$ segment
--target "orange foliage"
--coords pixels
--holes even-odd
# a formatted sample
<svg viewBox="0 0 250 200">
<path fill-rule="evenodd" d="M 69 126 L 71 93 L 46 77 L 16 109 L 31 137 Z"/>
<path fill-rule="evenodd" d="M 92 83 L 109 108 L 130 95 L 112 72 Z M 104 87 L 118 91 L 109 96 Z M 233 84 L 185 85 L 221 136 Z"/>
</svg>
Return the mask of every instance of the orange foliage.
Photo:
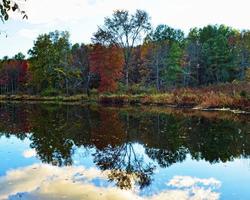
<svg viewBox="0 0 250 200">
<path fill-rule="evenodd" d="M 123 55 L 121 49 L 113 45 L 113 46 L 106 47 L 98 44 L 94 45 L 92 51 L 91 50 L 89 61 L 90 59 L 90 69 L 91 71 L 100 75 L 100 82 L 99 89 L 98 87 L 99 92 L 114 92 L 117 88 L 117 83 L 119 79 L 120 79 L 122 75 L 122 71 L 124 63 Z"/>
</svg>

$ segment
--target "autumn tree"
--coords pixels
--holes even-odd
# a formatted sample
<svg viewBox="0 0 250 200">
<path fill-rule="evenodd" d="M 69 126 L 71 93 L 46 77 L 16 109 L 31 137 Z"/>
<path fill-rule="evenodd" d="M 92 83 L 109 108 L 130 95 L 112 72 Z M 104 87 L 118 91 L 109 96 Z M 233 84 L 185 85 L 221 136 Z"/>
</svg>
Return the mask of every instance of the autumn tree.
<svg viewBox="0 0 250 200">
<path fill-rule="evenodd" d="M 235 66 L 238 67 L 238 78 L 243 81 L 246 76 L 246 72 L 250 65 L 250 31 L 248 30 L 244 30 L 240 32 L 242 33 L 235 34 L 234 37 L 231 37 L 229 42 L 232 44 L 235 44 L 235 49 L 237 53 L 238 57 L 237 62 L 236 60 Z"/>
<path fill-rule="evenodd" d="M 72 46 L 71 53 L 72 57 L 71 64 L 73 68 L 77 74 L 77 76 L 75 76 L 73 86 L 74 84 L 74 88 L 84 88 L 84 90 L 88 95 L 89 93 L 90 86 L 92 75 L 90 71 L 89 60 L 89 56 L 91 48 L 90 45 L 80 44 L 77 43 Z"/>
<path fill-rule="evenodd" d="M 153 42 L 144 43 L 142 47 L 142 54 L 143 60 L 145 64 L 149 70 L 149 76 L 148 80 L 149 84 L 154 85 L 159 92 L 162 87 L 163 82 L 161 76 L 162 75 L 160 75 L 164 67 L 164 61 L 166 57 L 169 47 L 163 41 L 159 43 Z"/>
<path fill-rule="evenodd" d="M 135 86 L 135 88 L 139 87 L 138 89 L 140 88 L 147 87 L 147 83 L 150 73 L 150 71 L 144 58 L 144 51 L 145 47 L 140 45 L 134 48 L 132 54 L 130 71 L 128 72 L 131 74 L 130 79 L 130 83 L 134 85 L 131 86 Z"/>
<path fill-rule="evenodd" d="M 129 12 L 125 10 L 118 10 L 113 13 L 112 17 L 106 17 L 104 21 L 104 25 L 99 27 L 97 31 L 92 39 L 94 43 L 99 43 L 105 45 L 115 45 L 122 49 L 123 51 L 124 62 L 124 66 L 125 82 L 128 90 L 129 84 L 129 68 L 132 55 L 133 48 L 140 43 L 144 36 L 151 28 L 149 17 L 145 11 L 141 10 L 137 10 L 134 15 L 129 15 Z"/>
<path fill-rule="evenodd" d="M 186 39 L 185 52 L 185 60 L 186 64 L 183 71 L 183 78 L 184 86 L 196 86 L 200 84 L 201 82 L 201 67 L 200 69 L 201 61 L 201 51 L 202 45 L 199 41 L 198 43 L 199 34 L 197 29 L 195 28 L 193 29 L 191 29 Z"/>
<path fill-rule="evenodd" d="M 118 47 L 114 45 L 108 46 L 108 47 L 97 44 L 92 47 L 92 50 L 90 54 L 90 71 L 96 73 L 100 76 L 100 82 L 98 90 L 101 92 L 114 92 L 117 88 L 117 83 L 120 78 L 121 78 L 122 74 L 122 68 L 124 63 L 123 61 L 123 57 L 122 50 Z"/>
<path fill-rule="evenodd" d="M 28 62 L 25 60 L 17 60 L 11 59 L 13 60 L 3 61 L 0 65 L 0 81 L 1 93 L 9 93 L 13 94 L 20 91 L 21 90 L 23 90 L 28 79 Z"/>
</svg>

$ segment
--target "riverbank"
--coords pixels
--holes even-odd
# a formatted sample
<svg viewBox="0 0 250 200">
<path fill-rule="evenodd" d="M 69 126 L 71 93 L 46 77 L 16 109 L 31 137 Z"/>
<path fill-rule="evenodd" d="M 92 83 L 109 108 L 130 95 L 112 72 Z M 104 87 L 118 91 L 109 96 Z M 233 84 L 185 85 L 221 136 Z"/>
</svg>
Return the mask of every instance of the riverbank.
<svg viewBox="0 0 250 200">
<path fill-rule="evenodd" d="M 227 84 L 217 85 L 201 88 L 192 89 L 188 88 L 177 89 L 167 93 L 145 94 L 102 94 L 98 95 L 96 94 L 88 96 L 84 94 L 69 96 L 48 96 L 26 95 L 0 95 L 0 101 L 27 101 L 52 102 L 57 103 L 61 102 L 80 103 L 98 103 L 106 105 L 142 105 L 165 106 L 179 108 L 190 108 L 200 110 L 220 110 L 238 112 L 250 112 L 250 83 L 242 83 L 240 84 Z"/>
</svg>

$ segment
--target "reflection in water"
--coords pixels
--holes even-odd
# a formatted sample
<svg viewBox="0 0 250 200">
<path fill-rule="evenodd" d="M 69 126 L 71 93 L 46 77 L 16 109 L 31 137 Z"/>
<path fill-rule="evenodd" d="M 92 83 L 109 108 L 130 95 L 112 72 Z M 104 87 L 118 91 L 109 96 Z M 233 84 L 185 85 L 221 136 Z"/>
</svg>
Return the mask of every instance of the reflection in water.
<svg viewBox="0 0 250 200">
<path fill-rule="evenodd" d="M 4 198 L 15 199 L 38 200 L 59 199 L 73 200 L 76 199 L 101 200 L 159 200 L 161 199 L 168 200 L 180 199 L 185 200 L 208 199 L 215 200 L 219 198 L 219 194 L 214 191 L 220 187 L 220 182 L 212 178 L 210 179 L 199 179 L 192 177 L 174 177 L 166 184 L 171 186 L 172 188 L 164 191 L 156 195 L 147 197 L 140 197 L 136 191 L 130 190 L 123 190 L 110 186 L 95 186 L 92 181 L 98 178 L 104 181 L 105 183 L 106 175 L 100 172 L 100 170 L 90 169 L 85 169 L 82 167 L 67 166 L 61 168 L 45 164 L 35 164 L 24 168 L 9 171 L 5 177 L 0 178 L 0 199 L 6 199 Z"/>
<path fill-rule="evenodd" d="M 132 181 L 133 179 L 139 185 L 141 189 L 146 186 L 148 186 L 151 182 L 151 177 L 155 168 L 152 164 L 145 164 L 143 157 L 137 154 L 132 144 L 130 143 L 126 143 L 122 145 L 114 148 L 110 147 L 106 147 L 102 150 L 98 150 L 93 154 L 95 163 L 100 169 L 104 171 L 106 170 L 110 170 L 109 179 L 116 182 L 118 186 L 122 189 L 131 189 L 133 184 Z"/>
<path fill-rule="evenodd" d="M 35 157 L 36 155 L 36 151 L 33 149 L 27 149 L 29 150 L 25 150 L 23 153 L 23 157 L 28 158 Z"/>
<path fill-rule="evenodd" d="M 0 189 L 0 194 L 8 195 L 23 191 L 22 195 L 30 199 L 35 199 L 36 195 L 46 200 L 46 195 L 54 195 L 59 194 L 59 189 L 66 196 L 79 194 L 78 189 L 82 192 L 88 188 L 94 195 L 98 192 L 108 199 L 115 199 L 122 196 L 126 199 L 131 195 L 136 198 L 141 199 L 138 195 L 130 191 L 119 190 L 112 187 L 106 189 L 98 188 L 89 182 L 76 181 L 74 173 L 82 174 L 77 172 L 78 168 L 72 167 L 74 155 L 77 149 L 82 148 L 91 149 L 91 154 L 93 161 L 100 171 L 104 172 L 105 178 L 114 183 L 121 189 L 133 189 L 136 185 L 141 189 L 151 184 L 157 167 L 165 168 L 184 161 L 189 154 L 194 160 L 203 160 L 213 163 L 231 161 L 236 158 L 250 158 L 250 122 L 246 119 L 209 119 L 203 116 L 185 116 L 173 113 L 143 112 L 133 110 L 92 107 L 69 106 L 29 105 L 1 104 L 0 109 L 0 134 L 9 137 L 13 135 L 21 140 L 28 138 L 31 142 L 31 150 L 24 151 L 23 156 L 27 158 L 36 156 L 42 161 L 44 165 L 32 166 L 8 173 L 1 181 L 2 186 L 7 181 L 9 185 Z M 183 199 L 188 199 L 197 195 L 211 195 L 211 199 L 217 199 L 219 195 L 211 190 L 210 183 L 216 187 L 220 184 L 215 180 L 206 180 L 189 177 L 176 177 L 167 184 L 173 189 L 149 198 L 154 199 L 165 199 L 182 195 Z M 52 176 L 52 170 L 64 175 L 58 175 Z M 27 177 L 33 173 L 38 180 Z M 66 183 L 62 178 L 72 180 Z M 78 199 L 76 195 L 69 199 Z M 67 187 L 67 192 L 61 189 Z M 85 177 L 89 172 L 85 170 Z M 27 175 L 22 178 L 23 172 Z M 79 193 L 84 196 L 88 193 Z M 138 144 L 143 148 L 137 148 Z M 70 178 L 65 177 L 69 173 Z M 180 190 L 178 183 L 182 185 Z M 28 185 L 34 185 L 31 189 Z M 40 180 L 39 176 L 45 178 Z M 53 164 L 51 166 L 45 164 Z"/>
</svg>

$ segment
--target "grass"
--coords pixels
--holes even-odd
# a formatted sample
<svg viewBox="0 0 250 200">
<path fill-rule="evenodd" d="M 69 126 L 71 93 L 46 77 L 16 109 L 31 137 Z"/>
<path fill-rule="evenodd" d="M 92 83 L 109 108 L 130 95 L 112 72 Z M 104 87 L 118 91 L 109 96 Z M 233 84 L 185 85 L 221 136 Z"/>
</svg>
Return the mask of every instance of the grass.
<svg viewBox="0 0 250 200">
<path fill-rule="evenodd" d="M 199 88 L 185 88 L 173 90 L 167 93 L 149 94 L 112 94 L 92 95 L 89 97 L 86 95 L 62 96 L 52 96 L 54 97 L 42 96 L 18 95 L 9 95 L 11 96 L 0 95 L 0 100 L 14 101 L 41 101 L 64 102 L 97 102 L 102 104 L 117 105 L 132 105 L 136 104 L 145 105 L 164 105 L 182 108 L 210 109 L 221 109 L 225 108 L 242 110 L 246 111 L 250 111 L 250 82 L 240 82 L 242 83 L 225 84 L 215 85 L 207 87 Z"/>
</svg>

